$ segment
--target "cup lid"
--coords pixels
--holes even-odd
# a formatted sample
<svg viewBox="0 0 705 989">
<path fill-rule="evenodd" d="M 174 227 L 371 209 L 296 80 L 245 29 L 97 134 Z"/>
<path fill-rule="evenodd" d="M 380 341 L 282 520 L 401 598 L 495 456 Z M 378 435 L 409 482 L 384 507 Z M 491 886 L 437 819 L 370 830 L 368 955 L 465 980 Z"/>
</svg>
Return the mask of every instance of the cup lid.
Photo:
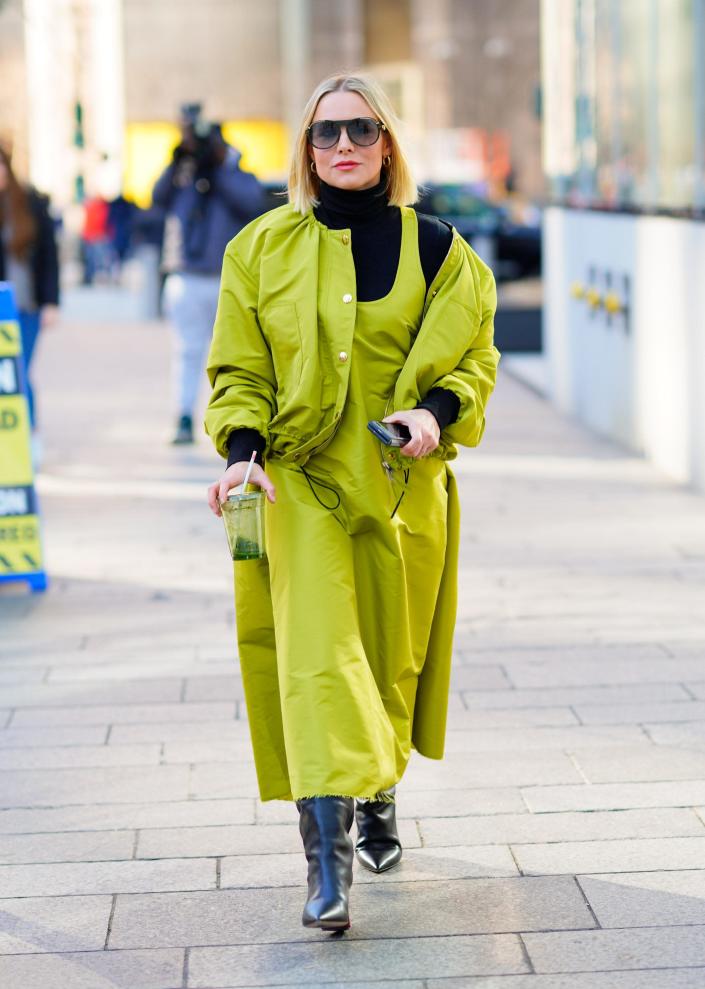
<svg viewBox="0 0 705 989">
<path fill-rule="evenodd" d="M 229 494 L 226 502 L 237 503 L 247 500 L 254 500 L 262 498 L 264 494 L 263 490 L 259 490 L 255 492 Z"/>
</svg>

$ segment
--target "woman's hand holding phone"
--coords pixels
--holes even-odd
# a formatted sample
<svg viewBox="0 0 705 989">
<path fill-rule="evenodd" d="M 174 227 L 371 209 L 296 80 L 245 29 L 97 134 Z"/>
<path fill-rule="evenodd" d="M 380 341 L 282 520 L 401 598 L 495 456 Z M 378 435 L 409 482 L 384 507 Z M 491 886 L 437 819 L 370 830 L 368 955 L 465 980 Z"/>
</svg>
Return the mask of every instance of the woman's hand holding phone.
<svg viewBox="0 0 705 989">
<path fill-rule="evenodd" d="M 230 490 L 242 484 L 249 465 L 247 460 L 233 464 L 227 468 L 221 479 L 208 487 L 208 505 L 216 516 L 221 516 L 220 503 L 226 501 Z M 269 501 L 274 504 L 276 495 L 274 486 L 262 467 L 255 463 L 252 467 L 249 478 L 247 483 L 260 487 L 266 494 Z"/>
<path fill-rule="evenodd" d="M 440 428 L 434 415 L 428 409 L 415 409 L 392 413 L 381 421 L 399 423 L 405 425 L 411 434 L 411 438 L 404 446 L 399 448 L 404 455 L 418 459 L 432 452 L 437 448 L 440 440 Z"/>
</svg>

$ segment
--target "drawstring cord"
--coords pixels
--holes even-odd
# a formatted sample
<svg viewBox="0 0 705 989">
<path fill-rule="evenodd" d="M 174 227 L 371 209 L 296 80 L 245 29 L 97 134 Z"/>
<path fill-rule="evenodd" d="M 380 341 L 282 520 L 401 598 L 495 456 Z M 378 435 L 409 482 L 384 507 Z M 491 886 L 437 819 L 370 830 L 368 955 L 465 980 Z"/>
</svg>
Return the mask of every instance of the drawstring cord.
<svg viewBox="0 0 705 989">
<path fill-rule="evenodd" d="M 391 514 L 390 518 L 394 518 L 395 515 L 406 493 L 406 489 L 408 485 L 410 470 L 407 468 L 403 469 L 404 481 L 404 487 Z"/>
<path fill-rule="evenodd" d="M 337 499 L 336 504 L 332 505 L 327 504 L 320 498 L 315 489 L 313 480 L 303 466 L 299 468 L 306 479 L 313 495 L 321 506 L 330 511 L 335 511 L 341 506 L 341 498 L 339 492 L 333 487 L 317 479 L 315 483 L 321 488 L 333 493 Z"/>
</svg>

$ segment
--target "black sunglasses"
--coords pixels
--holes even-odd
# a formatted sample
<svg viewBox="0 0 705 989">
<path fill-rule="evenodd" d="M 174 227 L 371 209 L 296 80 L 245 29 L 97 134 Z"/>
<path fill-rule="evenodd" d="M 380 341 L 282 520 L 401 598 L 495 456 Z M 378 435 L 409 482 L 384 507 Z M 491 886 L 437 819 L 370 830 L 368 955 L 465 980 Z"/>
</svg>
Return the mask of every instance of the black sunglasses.
<svg viewBox="0 0 705 989">
<path fill-rule="evenodd" d="M 366 117 L 345 120 L 326 120 L 316 121 L 307 128 L 308 139 L 315 148 L 322 149 L 329 149 L 336 145 L 340 139 L 342 128 L 344 127 L 351 142 L 357 146 L 368 147 L 376 144 L 382 130 L 386 130 L 386 126 L 382 122 Z"/>
</svg>

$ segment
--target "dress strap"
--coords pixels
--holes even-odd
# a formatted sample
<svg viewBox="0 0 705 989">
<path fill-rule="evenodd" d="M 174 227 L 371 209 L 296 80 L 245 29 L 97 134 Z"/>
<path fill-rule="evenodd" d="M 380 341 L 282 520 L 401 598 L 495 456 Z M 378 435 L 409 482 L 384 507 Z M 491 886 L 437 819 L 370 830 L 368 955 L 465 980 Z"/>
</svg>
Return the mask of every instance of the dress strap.
<svg viewBox="0 0 705 989">
<path fill-rule="evenodd" d="M 420 279 L 425 286 L 425 279 L 421 262 L 419 247 L 419 235 L 418 218 L 416 212 L 412 207 L 402 206 L 400 208 L 402 223 L 402 238 L 399 265 L 399 278 L 407 280 L 407 284 L 413 284 L 415 280 Z"/>
</svg>

